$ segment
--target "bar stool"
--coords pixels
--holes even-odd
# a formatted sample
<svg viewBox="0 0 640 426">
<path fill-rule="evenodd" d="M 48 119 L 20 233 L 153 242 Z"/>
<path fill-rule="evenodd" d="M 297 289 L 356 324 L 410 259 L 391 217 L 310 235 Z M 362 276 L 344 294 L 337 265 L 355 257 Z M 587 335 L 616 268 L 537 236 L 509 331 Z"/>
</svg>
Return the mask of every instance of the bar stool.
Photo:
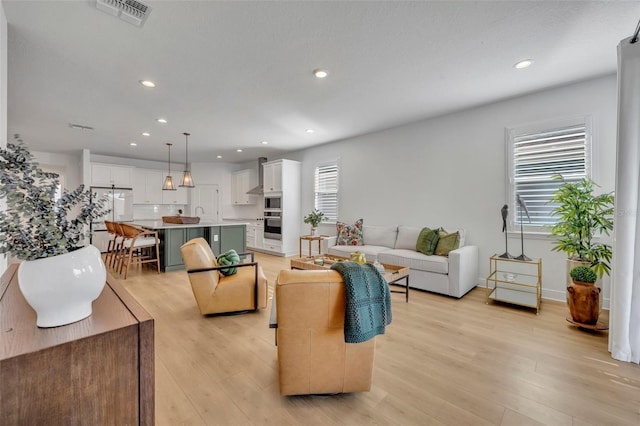
<svg viewBox="0 0 640 426">
<path fill-rule="evenodd" d="M 158 232 L 148 230 L 124 223 L 119 224 L 122 231 L 124 240 L 120 252 L 119 272 L 121 275 L 124 268 L 124 279 L 127 278 L 129 268 L 132 263 L 135 264 L 156 263 L 157 272 L 160 273 L 159 244 Z"/>
<path fill-rule="evenodd" d="M 113 263 L 116 255 L 116 250 L 122 238 L 118 233 L 115 223 L 111 221 L 105 220 L 104 222 L 107 229 L 110 239 L 109 239 L 105 256 L 105 264 L 112 266 L 111 264 Z"/>
</svg>

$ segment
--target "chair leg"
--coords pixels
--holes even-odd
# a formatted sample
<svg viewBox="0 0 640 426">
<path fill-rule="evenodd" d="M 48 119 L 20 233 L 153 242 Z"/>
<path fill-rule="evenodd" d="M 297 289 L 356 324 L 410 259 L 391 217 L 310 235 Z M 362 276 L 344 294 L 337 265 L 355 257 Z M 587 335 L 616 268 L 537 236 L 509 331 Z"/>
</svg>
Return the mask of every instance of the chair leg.
<svg viewBox="0 0 640 426">
<path fill-rule="evenodd" d="M 157 238 L 156 241 L 155 248 L 156 258 L 156 262 L 157 272 L 159 275 L 160 271 L 160 265 L 159 248 L 159 244 Z"/>
</svg>

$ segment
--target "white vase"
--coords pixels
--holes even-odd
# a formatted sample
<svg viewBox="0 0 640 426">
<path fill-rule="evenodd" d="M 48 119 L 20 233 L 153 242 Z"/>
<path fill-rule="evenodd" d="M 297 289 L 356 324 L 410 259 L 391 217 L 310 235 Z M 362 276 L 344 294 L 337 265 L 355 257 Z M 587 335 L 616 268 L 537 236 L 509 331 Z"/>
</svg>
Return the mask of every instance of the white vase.
<svg viewBox="0 0 640 426">
<path fill-rule="evenodd" d="M 99 250 L 94 246 L 90 245 L 74 251 L 53 257 L 22 262 L 19 268 L 18 275 L 19 287 L 29 305 L 36 311 L 38 327 L 54 327 L 68 324 L 79 321 L 91 315 L 92 311 L 92 303 L 101 293 L 106 281 L 106 269 Z"/>
</svg>

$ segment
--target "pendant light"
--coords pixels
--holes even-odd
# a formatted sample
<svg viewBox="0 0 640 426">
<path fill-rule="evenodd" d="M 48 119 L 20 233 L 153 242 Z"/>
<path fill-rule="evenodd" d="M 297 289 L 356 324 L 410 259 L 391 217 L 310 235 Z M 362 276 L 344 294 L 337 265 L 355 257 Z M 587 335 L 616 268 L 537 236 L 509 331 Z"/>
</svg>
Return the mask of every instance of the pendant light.
<svg viewBox="0 0 640 426">
<path fill-rule="evenodd" d="M 163 185 L 162 189 L 165 190 L 171 190 L 175 191 L 177 189 L 176 188 L 171 175 L 171 168 L 170 170 L 171 164 L 171 148 L 172 144 L 170 143 L 165 143 L 168 147 L 168 174 L 165 179 Z"/>
<path fill-rule="evenodd" d="M 184 135 L 185 135 L 186 143 L 185 141 L 186 157 L 185 168 L 180 186 L 181 187 L 186 187 L 191 188 L 195 187 L 191 174 L 189 170 L 188 155 L 188 137 L 190 134 L 185 132 Z"/>
</svg>

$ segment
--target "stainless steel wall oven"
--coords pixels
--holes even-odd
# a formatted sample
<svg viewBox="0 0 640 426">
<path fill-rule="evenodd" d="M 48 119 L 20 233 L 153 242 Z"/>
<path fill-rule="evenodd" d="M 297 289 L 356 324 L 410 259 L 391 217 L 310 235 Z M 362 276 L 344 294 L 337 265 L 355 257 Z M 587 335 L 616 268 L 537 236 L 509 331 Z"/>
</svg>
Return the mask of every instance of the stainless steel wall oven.
<svg viewBox="0 0 640 426">
<path fill-rule="evenodd" d="M 282 240 L 282 212 L 275 210 L 264 210 L 264 238 L 278 240 Z"/>
</svg>

